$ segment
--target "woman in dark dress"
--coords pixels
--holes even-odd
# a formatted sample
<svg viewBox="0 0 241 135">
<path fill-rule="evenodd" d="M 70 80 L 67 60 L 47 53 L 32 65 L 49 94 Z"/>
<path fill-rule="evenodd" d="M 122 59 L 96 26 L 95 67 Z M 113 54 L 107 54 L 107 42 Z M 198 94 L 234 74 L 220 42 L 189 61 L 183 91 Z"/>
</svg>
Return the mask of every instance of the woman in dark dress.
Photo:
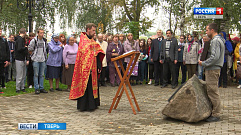
<svg viewBox="0 0 241 135">
<path fill-rule="evenodd" d="M 138 77 L 141 85 L 142 83 L 143 85 L 143 81 L 145 76 L 145 70 L 147 57 L 146 56 L 147 52 L 146 54 L 145 39 L 141 39 L 139 43 L 140 51 L 140 59 L 138 67 Z M 146 78 L 146 82 L 148 81 Z"/>
</svg>

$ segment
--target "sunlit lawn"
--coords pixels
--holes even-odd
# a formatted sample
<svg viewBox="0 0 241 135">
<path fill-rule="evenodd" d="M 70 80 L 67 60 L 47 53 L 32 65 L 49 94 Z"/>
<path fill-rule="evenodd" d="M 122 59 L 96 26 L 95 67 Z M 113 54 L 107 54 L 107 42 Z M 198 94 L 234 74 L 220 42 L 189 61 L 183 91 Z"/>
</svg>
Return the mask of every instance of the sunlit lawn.
<svg viewBox="0 0 241 135">
<path fill-rule="evenodd" d="M 34 85 L 31 89 L 27 87 L 27 83 L 26 85 L 25 83 L 26 89 L 25 88 L 26 92 L 22 92 L 22 90 L 20 93 L 16 93 L 16 81 L 11 81 L 7 83 L 5 83 L 6 87 L 6 89 L 2 89 L 2 91 L 5 93 L 1 94 L 0 95 L 1 96 L 13 96 L 22 94 L 31 93 L 35 92 Z M 48 80 L 44 80 L 44 89 L 48 91 L 49 91 L 50 87 L 49 85 L 49 81 Z M 63 84 L 60 83 L 59 88 L 63 89 L 67 89 L 67 86 Z M 54 90 L 55 88 L 55 78 L 54 80 Z"/>
</svg>

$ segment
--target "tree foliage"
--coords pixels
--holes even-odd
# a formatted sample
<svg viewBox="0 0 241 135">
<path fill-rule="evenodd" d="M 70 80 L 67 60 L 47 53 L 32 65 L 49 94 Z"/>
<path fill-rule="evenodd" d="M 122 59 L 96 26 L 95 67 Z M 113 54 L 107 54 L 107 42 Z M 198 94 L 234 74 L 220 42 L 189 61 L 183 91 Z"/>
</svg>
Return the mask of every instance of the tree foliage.
<svg viewBox="0 0 241 135">
<path fill-rule="evenodd" d="M 198 0 L 163 0 L 164 4 L 163 3 L 163 8 L 165 11 L 169 16 L 169 29 L 172 29 L 174 32 L 175 35 L 177 29 L 179 28 L 182 35 L 183 34 L 185 33 L 187 28 L 189 25 L 189 24 L 193 23 L 191 16 L 193 9 L 194 5 L 195 5 L 199 4 Z"/>
<path fill-rule="evenodd" d="M 241 31 L 241 26 L 240 22 L 241 16 L 241 4 L 240 0 L 160 0 L 89 0 L 44 0 L 45 6 L 41 11 L 32 9 L 33 20 L 35 29 L 40 27 L 46 29 L 47 32 L 51 29 L 52 33 L 57 29 L 53 26 L 58 19 L 60 26 L 58 27 L 65 31 L 65 28 L 69 27 L 75 30 L 75 32 L 84 31 L 85 24 L 90 22 L 94 23 L 98 26 L 97 33 L 104 33 L 108 32 L 112 33 L 114 28 L 119 32 L 129 33 L 130 32 L 134 34 L 134 38 L 138 38 L 140 33 L 146 33 L 150 27 L 152 27 L 154 21 L 144 14 L 147 12 L 148 7 L 154 7 L 157 15 L 159 6 L 165 10 L 169 17 L 169 25 L 171 29 L 175 31 L 179 29 L 183 35 L 188 26 L 194 25 L 196 30 L 203 30 L 207 24 L 214 21 L 219 24 L 221 30 L 227 31 L 228 30 L 237 30 Z M 0 0 L 0 25 L 5 31 L 8 30 L 12 34 L 16 34 L 21 27 L 28 28 L 28 9 L 23 11 L 17 8 L 17 0 L 4 0 Z M 224 7 L 224 19 L 220 20 L 194 20 L 192 14 L 194 6 L 209 7 Z M 18 0 L 24 3 L 27 0 Z"/>
<path fill-rule="evenodd" d="M 68 27 L 73 28 L 77 31 L 78 30 L 85 30 L 85 24 L 91 22 L 96 24 L 100 24 L 102 26 L 100 31 L 105 32 L 113 29 L 112 22 L 112 15 L 111 10 L 112 10 L 111 6 L 107 3 L 103 2 L 103 0 L 44 0 L 45 5 L 43 9 L 39 11 L 32 8 L 33 21 L 35 25 L 35 29 L 39 27 L 49 30 L 48 25 L 53 33 L 55 30 L 54 25 L 57 19 L 59 20 L 60 26 L 59 28 L 64 29 Z M 18 33 L 18 30 L 23 27 L 28 29 L 28 19 L 29 9 L 24 10 L 24 11 L 17 8 L 17 0 L 0 0 L 0 25 L 4 30 L 8 30 L 12 33 Z M 26 0 L 18 0 L 21 2 L 26 3 Z"/>
<path fill-rule="evenodd" d="M 28 17 L 29 11 L 28 9 L 24 10 L 24 11 L 17 8 L 17 0 L 0 0 L 0 8 L 1 6 L 0 13 L 0 26 L 5 30 L 9 29 L 7 30 L 11 31 L 9 32 L 14 34 L 18 33 L 19 29 L 23 27 L 26 28 L 28 28 Z M 35 10 L 32 8 L 33 21 L 36 22 L 36 27 L 48 28 L 47 27 L 47 22 L 50 22 L 50 27 L 54 27 L 53 26 L 55 22 L 54 15 L 55 8 L 52 6 L 52 2 L 51 0 L 47 0 L 46 2 L 45 0 L 45 8 L 39 11 Z M 18 0 L 21 2 L 23 2 L 27 3 L 23 0 Z"/>
<path fill-rule="evenodd" d="M 103 0 L 95 0 L 97 1 L 88 4 L 83 6 L 83 10 L 84 9 L 79 15 L 78 13 L 77 20 L 79 22 L 76 22 L 78 27 L 85 26 L 85 24 L 89 22 L 89 20 L 93 20 L 91 22 L 96 24 L 99 25 L 98 29 L 96 30 L 100 33 L 106 33 L 108 30 L 109 32 L 113 30 L 113 22 L 112 13 L 113 7 L 109 6 L 111 5 L 109 4 Z"/>
<path fill-rule="evenodd" d="M 158 8 L 157 8 L 160 4 L 158 0 L 111 0 L 111 3 L 116 6 L 115 7 L 118 11 L 119 17 L 117 18 L 118 22 L 116 25 L 117 30 L 122 31 L 124 30 L 126 32 L 132 32 L 134 36 L 135 39 L 139 37 L 139 33 L 146 33 L 147 31 L 152 25 L 153 20 L 149 20 L 151 19 L 147 16 L 144 16 L 143 12 L 145 11 L 148 6 L 155 7 L 156 7 L 156 11 Z"/>
<path fill-rule="evenodd" d="M 77 30 L 84 30 L 86 23 L 90 23 L 91 22 L 97 24 L 95 25 L 101 24 L 102 26 L 100 32 L 104 32 L 112 30 L 112 22 L 111 24 L 112 19 L 112 15 L 111 11 L 112 9 L 110 5 L 102 0 L 56 0 L 56 3 L 55 7 L 57 10 L 60 17 L 61 27 L 61 28 L 72 27 L 77 28 Z M 58 4 L 61 3 L 63 4 Z"/>
</svg>

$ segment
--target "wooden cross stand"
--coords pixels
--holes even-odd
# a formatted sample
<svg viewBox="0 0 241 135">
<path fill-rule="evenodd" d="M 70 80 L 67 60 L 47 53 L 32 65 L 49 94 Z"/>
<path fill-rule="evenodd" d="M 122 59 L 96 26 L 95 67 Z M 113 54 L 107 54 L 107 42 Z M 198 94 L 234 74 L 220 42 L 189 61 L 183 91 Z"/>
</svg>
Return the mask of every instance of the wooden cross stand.
<svg viewBox="0 0 241 135">
<path fill-rule="evenodd" d="M 133 51 L 128 53 L 127 53 L 117 57 L 113 58 L 111 58 L 111 61 L 113 61 L 118 74 L 121 81 L 121 82 L 114 98 L 111 106 L 109 110 L 109 112 L 110 114 L 114 106 L 114 109 L 116 109 L 118 105 L 124 91 L 125 91 L 126 94 L 132 109 L 134 114 L 136 114 L 136 112 L 130 97 L 126 86 L 127 84 L 129 87 L 130 93 L 131 91 L 132 98 L 134 101 L 138 111 L 140 111 L 140 109 L 135 97 L 135 96 L 130 84 L 129 79 L 136 63 L 139 57 L 140 53 L 140 52 Z M 127 67 L 126 70 L 124 68 L 121 60 L 127 57 L 131 57 Z M 120 66 L 123 73 L 124 73 L 123 78 L 117 64 L 117 61 L 119 61 Z M 128 72 L 131 66 L 132 64 L 132 68 L 131 69 L 128 76 L 127 75 Z M 134 61 L 133 65 L 132 63 Z M 121 93 L 120 91 L 121 89 Z"/>
</svg>

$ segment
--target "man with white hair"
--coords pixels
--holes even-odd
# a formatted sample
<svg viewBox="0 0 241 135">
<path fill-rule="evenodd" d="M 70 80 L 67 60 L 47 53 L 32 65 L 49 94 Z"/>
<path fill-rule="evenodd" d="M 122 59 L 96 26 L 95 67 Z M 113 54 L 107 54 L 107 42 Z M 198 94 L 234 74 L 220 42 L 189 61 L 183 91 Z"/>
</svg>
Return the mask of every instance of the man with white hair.
<svg viewBox="0 0 241 135">
<path fill-rule="evenodd" d="M 102 62 L 102 69 L 100 77 L 100 84 L 101 86 L 105 86 L 106 87 L 105 81 L 105 77 L 107 64 L 106 56 L 105 54 L 105 56 Z M 103 40 L 103 34 L 99 33 L 101 34 L 98 34 L 97 39 L 99 40 L 96 42 L 100 45 L 102 49 L 105 53 L 106 55 L 106 51 L 107 49 L 108 43 L 107 42 Z"/>
<path fill-rule="evenodd" d="M 159 62 L 160 58 L 159 60 L 161 45 L 161 44 L 164 39 L 162 30 L 157 30 L 157 38 L 152 40 L 151 47 L 151 61 L 154 62 L 154 71 L 155 77 L 154 75 L 155 80 L 155 84 L 154 86 L 164 85 L 163 84 L 163 64 Z"/>
</svg>

